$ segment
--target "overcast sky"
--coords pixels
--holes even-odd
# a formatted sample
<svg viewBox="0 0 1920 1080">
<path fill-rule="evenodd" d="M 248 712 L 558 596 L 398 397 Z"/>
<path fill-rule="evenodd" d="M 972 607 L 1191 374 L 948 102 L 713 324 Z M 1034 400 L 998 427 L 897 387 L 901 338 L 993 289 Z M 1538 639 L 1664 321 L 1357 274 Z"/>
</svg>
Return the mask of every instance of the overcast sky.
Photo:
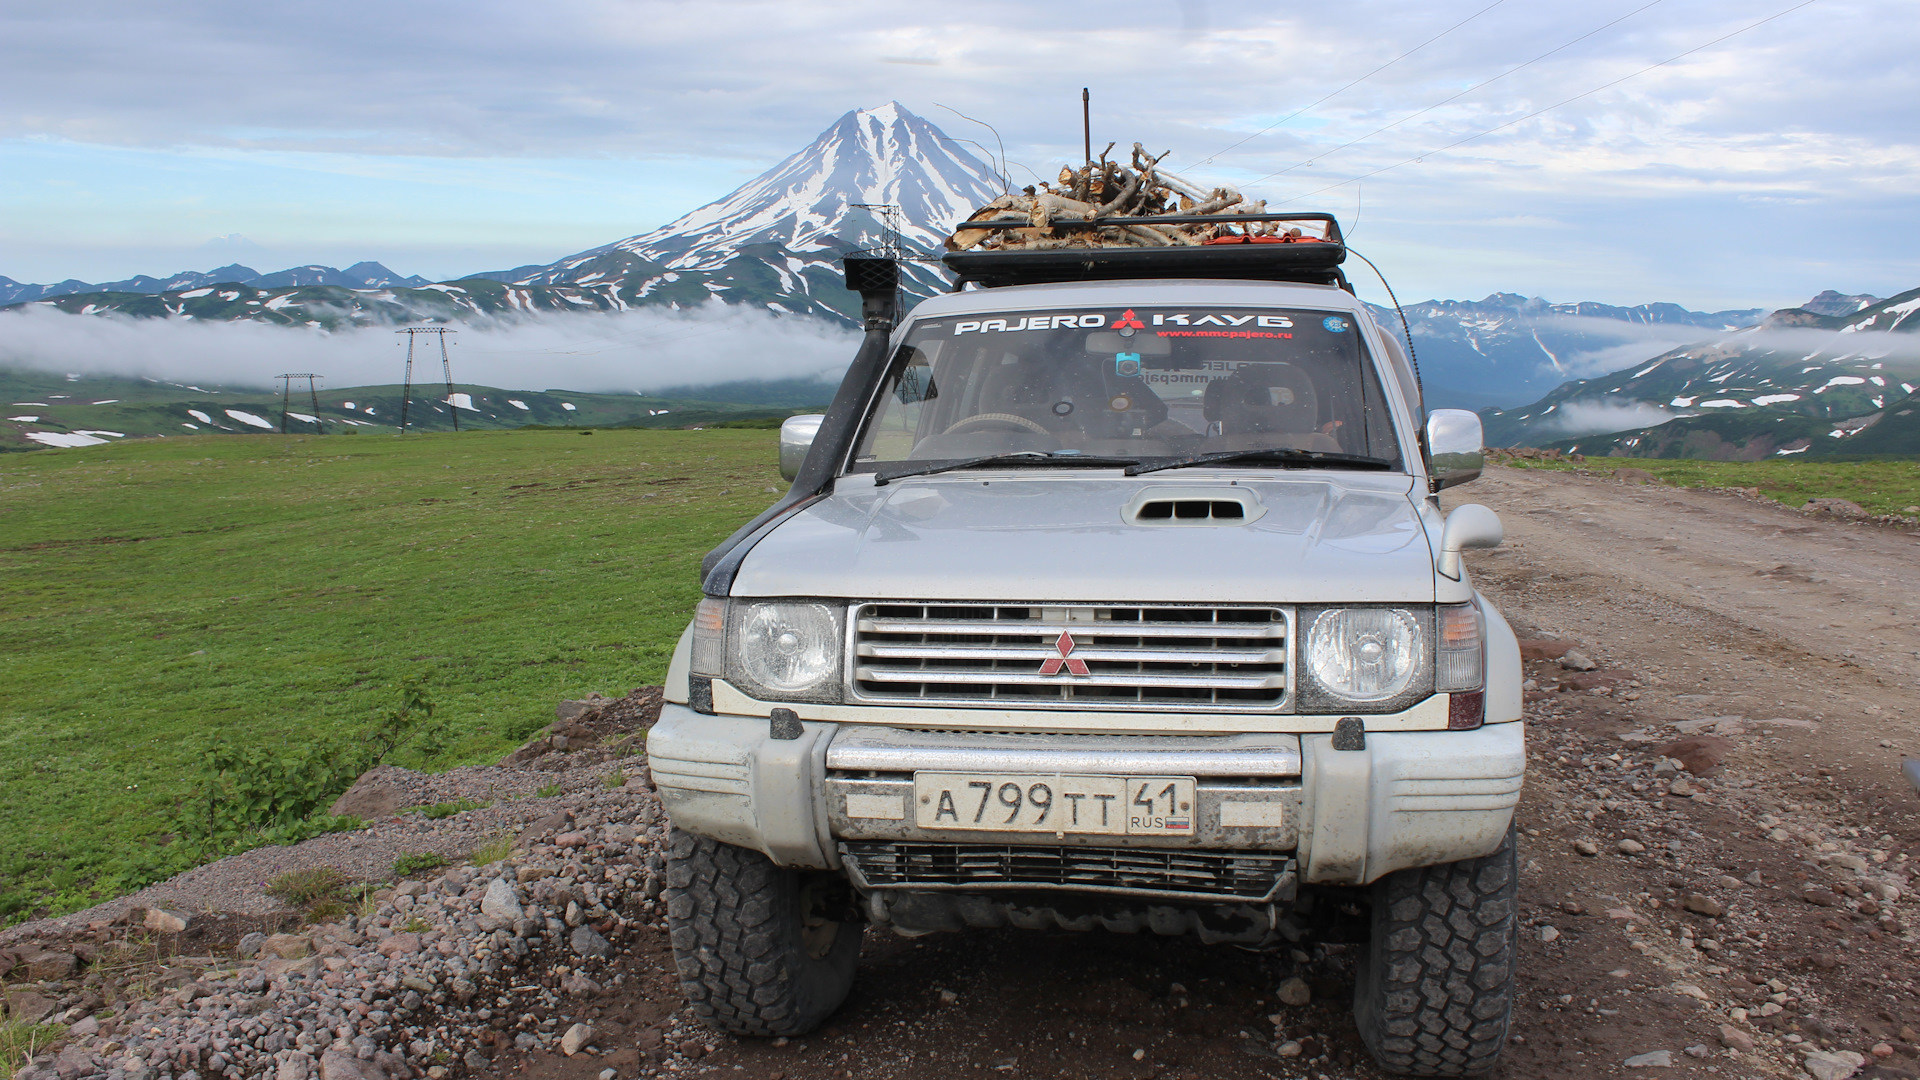
<svg viewBox="0 0 1920 1080">
<path fill-rule="evenodd" d="M 1097 3 L 502 2 L 125 4 L 0 2 L 0 274 L 28 282 L 159 274 L 240 260 L 259 269 L 371 259 L 436 278 L 544 261 L 644 230 L 719 196 L 803 145 L 847 109 L 897 100 L 960 137 L 994 139 L 940 104 L 994 124 L 1011 160 L 1047 175 L 1079 150 L 1079 87 L 1092 87 L 1095 143 L 1144 141 L 1196 178 L 1235 182 L 1288 208 L 1335 210 L 1406 299 L 1519 292 L 1555 300 L 1672 301 L 1702 308 L 1791 305 L 1826 287 L 1886 295 L 1919 285 L 1920 22 L 1911 3 L 1779 0 L 1416 0 L 1350 3 Z M 1708 43 L 1781 11 L 1787 14 L 1716 44 Z"/>
</svg>

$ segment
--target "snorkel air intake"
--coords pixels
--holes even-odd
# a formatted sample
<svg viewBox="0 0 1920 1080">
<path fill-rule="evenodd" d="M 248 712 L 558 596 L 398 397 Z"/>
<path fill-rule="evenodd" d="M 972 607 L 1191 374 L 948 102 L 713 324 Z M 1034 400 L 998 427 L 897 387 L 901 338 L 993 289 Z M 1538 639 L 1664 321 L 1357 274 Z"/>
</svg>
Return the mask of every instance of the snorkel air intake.
<svg viewBox="0 0 1920 1080">
<path fill-rule="evenodd" d="M 868 399 L 885 372 L 891 336 L 899 316 L 899 265 L 895 259 L 850 253 L 842 258 L 847 289 L 860 294 L 864 337 L 790 489 L 785 496 L 740 529 L 705 556 L 702 563 L 703 591 L 707 596 L 727 596 L 738 567 L 757 540 L 781 519 L 828 493 L 839 468 L 851 452 Z"/>
</svg>

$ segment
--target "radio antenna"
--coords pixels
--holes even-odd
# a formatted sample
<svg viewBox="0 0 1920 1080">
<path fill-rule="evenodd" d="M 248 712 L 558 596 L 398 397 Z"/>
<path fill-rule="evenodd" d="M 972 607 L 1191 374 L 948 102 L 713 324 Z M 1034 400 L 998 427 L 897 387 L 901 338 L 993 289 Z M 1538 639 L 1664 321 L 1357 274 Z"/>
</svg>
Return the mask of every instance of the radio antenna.
<svg viewBox="0 0 1920 1080">
<path fill-rule="evenodd" d="M 1092 164 L 1091 151 L 1090 122 L 1090 96 L 1088 88 L 1083 87 L 1082 94 L 1083 118 L 1083 149 L 1086 162 L 1089 166 Z"/>
</svg>

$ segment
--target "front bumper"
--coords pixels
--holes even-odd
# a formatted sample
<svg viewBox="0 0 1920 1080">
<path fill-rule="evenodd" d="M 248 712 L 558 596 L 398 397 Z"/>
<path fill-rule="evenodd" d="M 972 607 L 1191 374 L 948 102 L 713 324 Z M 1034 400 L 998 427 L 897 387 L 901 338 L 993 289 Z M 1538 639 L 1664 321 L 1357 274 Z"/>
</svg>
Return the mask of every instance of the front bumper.
<svg viewBox="0 0 1920 1080">
<path fill-rule="evenodd" d="M 950 732 L 804 721 L 799 739 L 775 740 L 764 717 L 698 714 L 669 702 L 647 740 L 654 781 L 676 827 L 762 852 L 781 865 L 842 870 L 842 849 L 864 852 L 949 845 L 968 850 L 1037 847 L 1176 852 L 1244 852 L 1288 856 L 1304 883 L 1360 885 L 1398 869 L 1478 857 L 1497 849 L 1510 824 L 1524 773 L 1524 729 L 1520 722 L 1494 723 L 1472 731 L 1369 731 L 1361 750 L 1333 750 L 1331 734 L 1069 735 Z M 920 829 L 908 815 L 915 769 L 1029 774 L 1194 775 L 1197 802 L 1193 836 L 1068 837 Z M 926 884 L 905 880 L 883 887 L 918 888 Z"/>
</svg>

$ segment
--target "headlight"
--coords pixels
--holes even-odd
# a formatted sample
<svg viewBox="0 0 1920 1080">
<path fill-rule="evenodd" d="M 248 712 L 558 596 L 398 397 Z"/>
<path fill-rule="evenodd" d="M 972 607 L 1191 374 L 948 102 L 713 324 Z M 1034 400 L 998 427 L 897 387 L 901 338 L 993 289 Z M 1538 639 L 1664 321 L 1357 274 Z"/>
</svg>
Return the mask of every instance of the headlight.
<svg viewBox="0 0 1920 1080">
<path fill-rule="evenodd" d="M 834 608 L 816 602 L 737 603 L 731 613 L 735 669 L 748 685 L 741 689 L 771 691 L 774 696 L 839 699 L 842 660 L 840 620 Z"/>
<path fill-rule="evenodd" d="M 1306 654 L 1309 670 L 1321 689 L 1337 699 L 1352 702 L 1378 702 L 1394 698 L 1407 691 L 1424 666 L 1425 647 L 1420 621 L 1409 610 L 1390 608 L 1358 607 L 1329 609 L 1318 614 L 1307 635 Z"/>
</svg>

